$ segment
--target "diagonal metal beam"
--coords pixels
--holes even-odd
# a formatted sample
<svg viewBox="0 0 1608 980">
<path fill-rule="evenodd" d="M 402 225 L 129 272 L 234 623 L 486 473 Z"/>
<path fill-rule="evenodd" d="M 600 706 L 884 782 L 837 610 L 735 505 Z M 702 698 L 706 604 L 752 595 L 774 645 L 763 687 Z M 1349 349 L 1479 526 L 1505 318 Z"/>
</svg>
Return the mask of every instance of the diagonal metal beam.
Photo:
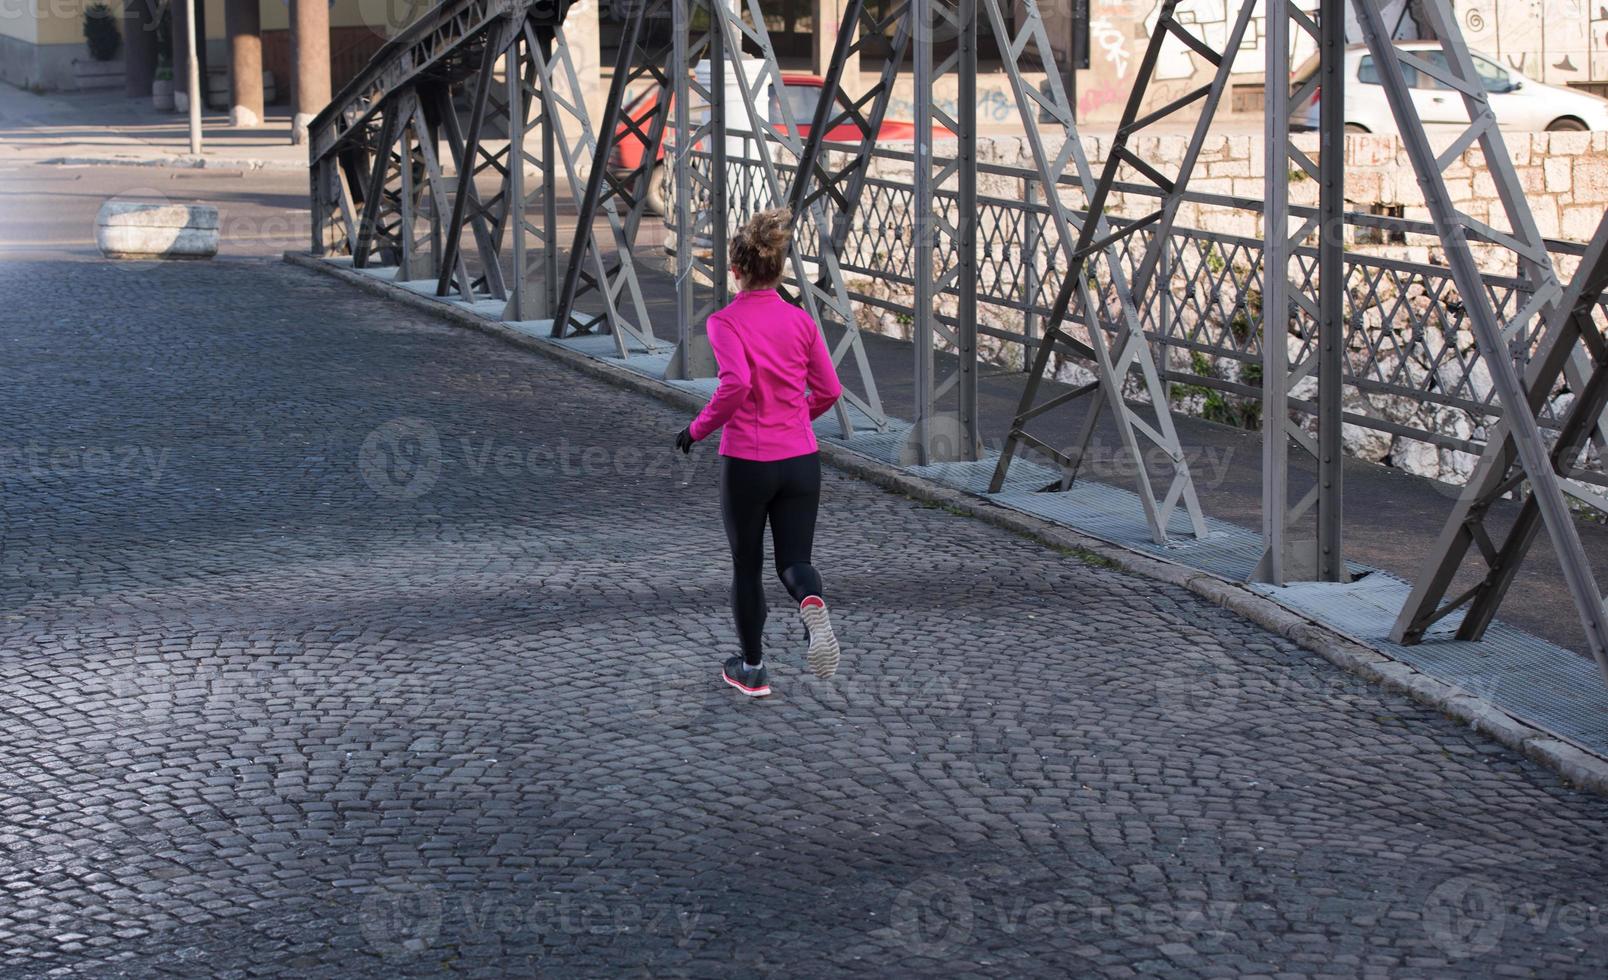
<svg viewBox="0 0 1608 980">
<path fill-rule="evenodd" d="M 618 139 L 629 83 L 642 75 L 641 63 L 654 64 L 641 49 L 649 14 L 659 7 L 643 3 L 634 5 L 623 33 L 583 195 L 579 198 L 576 230 L 555 316 L 557 323 L 569 324 L 587 259 L 603 250 L 594 226 L 599 210 L 609 208 L 617 198 L 624 198 L 628 214 L 620 241 L 616 243 L 623 254 L 612 262 L 601 281 L 591 279 L 592 285 L 605 288 L 612 277 L 621 273 L 635 243 L 635 233 L 645 201 L 632 198 L 630 193 L 641 185 L 640 172 L 620 181 L 608 172 Z M 662 88 L 652 107 L 651 132 L 643 131 L 635 119 L 627 118 L 625 129 L 643 140 L 645 151 L 637 169 L 651 173 L 669 106 Z"/>
<path fill-rule="evenodd" d="M 1352 0 L 1359 24 L 1379 71 L 1379 76 L 1464 305 L 1464 310 L 1502 408 L 1502 419 L 1392 630 L 1397 642 L 1421 641 L 1426 627 L 1450 611 L 1439 606 L 1471 544 L 1488 532 L 1474 529 L 1514 475 L 1523 476 L 1530 488 L 1524 511 L 1534 510 L 1548 533 L 1585 630 L 1588 645 L 1608 680 L 1608 616 L 1537 419 L 1537 404 L 1550 394 L 1550 380 L 1537 373 L 1521 379 L 1508 338 L 1529 336 L 1531 326 L 1539 330 L 1538 345 L 1552 356 L 1540 360 L 1567 360 L 1575 347 L 1568 328 L 1575 310 L 1566 302 L 1546 254 L 1527 247 L 1540 240 L 1498 128 L 1484 120 L 1493 112 L 1458 26 L 1441 2 L 1426 5 L 1450 73 L 1460 80 L 1470 128 L 1479 128 L 1478 142 L 1515 240 L 1524 247 L 1515 251 L 1521 278 L 1530 284 L 1536 299 L 1522 313 L 1540 322 L 1503 322 L 1493 305 L 1469 246 L 1471 224 L 1452 204 L 1438 158 L 1425 133 L 1404 74 L 1406 60 L 1396 48 L 1377 0 Z M 1478 603 L 1465 619 L 1466 639 L 1482 632 L 1533 535 L 1536 517 L 1529 517 L 1529 532 L 1495 554 L 1497 565 L 1470 597 Z M 1597 272 L 1585 268 L 1588 280 Z"/>
<path fill-rule="evenodd" d="M 445 240 L 436 289 L 437 295 L 445 295 L 450 291 L 451 270 L 455 267 L 465 219 L 465 210 L 473 197 L 473 182 L 476 172 L 475 162 L 479 153 L 496 62 L 519 35 L 520 20 L 509 16 L 489 27 L 475 83 L 469 128 L 465 138 L 462 158 L 471 164 L 461 169 L 449 219 L 445 231 Z"/>
<path fill-rule="evenodd" d="M 563 297 L 551 331 L 555 338 L 605 325 L 614 338 L 617 357 L 627 358 L 633 346 L 653 352 L 662 346 L 653 333 L 621 216 L 611 198 L 599 202 L 613 242 L 618 265 L 611 268 L 597 248 L 585 248 L 571 255 L 570 266 L 589 267 L 593 286 L 604 307 L 603 313 L 578 323 L 572 322 L 571 311 L 563 309 Z M 547 51 L 537 40 L 533 25 L 525 24 L 526 48 L 535 62 L 547 123 L 553 130 L 558 157 L 578 206 L 582 187 L 580 168 L 596 155 L 598 141 L 581 94 L 582 88 L 561 26 L 555 30 L 554 44 Z"/>
<path fill-rule="evenodd" d="M 1044 62 L 1053 65 L 1052 50 L 1036 0 L 1023 0 L 1017 31 L 1012 31 L 999 0 L 984 0 L 995 36 L 1003 41 L 1001 49 L 1039 177 L 1045 188 L 1044 201 L 1066 260 L 1066 270 L 1029 379 L 990 484 L 990 492 L 1000 492 L 1018 446 L 1022 444 L 1053 352 L 1076 352 L 1067 327 L 1068 314 L 1075 300 L 1093 355 L 1099 395 L 1090 403 L 1071 451 L 1051 450 L 1047 454 L 1063 468 L 1062 490 L 1070 486 L 1085 455 L 1101 410 L 1111 411 L 1124 452 L 1134 463 L 1140 501 L 1154 541 L 1167 541 L 1172 512 L 1182 503 L 1196 537 L 1207 531 L 1189 468 L 1168 408 L 1167 395 L 1142 326 L 1141 312 L 1158 260 L 1142 259 L 1131 286 L 1117 242 L 1124 234 L 1114 231 L 1104 212 L 1128 139 L 1136 131 L 1142 103 L 1166 32 L 1184 30 L 1173 21 L 1178 0 L 1166 0 L 1099 181 L 1095 179 L 1083 149 L 1059 71 L 1047 72 L 1045 94 L 1027 84 L 1021 62 L 1030 46 Z M 1226 87 L 1229 59 L 1213 78 L 1208 107 L 1203 110 L 1176 180 L 1167 180 L 1148 252 L 1163 249 L 1214 106 Z M 1058 192 L 1068 165 L 1088 202 L 1086 219 L 1077 223 Z M 1140 441 L 1152 442 L 1165 457 L 1165 491 L 1157 498 Z M 1153 422 L 1124 398 L 1124 382 L 1130 370 L 1136 371 L 1148 395 Z M 1059 150 L 1052 156 L 1039 129 L 1035 107 L 1047 113 L 1064 137 Z M 1236 51 L 1248 25 L 1249 10 L 1240 11 L 1223 49 Z M 1090 259 L 1099 260 L 1110 288 L 1090 289 Z M 1036 438 L 1030 442 L 1042 451 L 1048 443 Z"/>
</svg>

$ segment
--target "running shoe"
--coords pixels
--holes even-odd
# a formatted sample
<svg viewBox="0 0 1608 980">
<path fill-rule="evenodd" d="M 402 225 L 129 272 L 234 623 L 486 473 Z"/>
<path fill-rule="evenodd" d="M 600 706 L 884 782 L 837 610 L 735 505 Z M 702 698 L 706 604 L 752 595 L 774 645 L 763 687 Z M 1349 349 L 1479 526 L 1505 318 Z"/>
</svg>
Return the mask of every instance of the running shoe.
<svg viewBox="0 0 1608 980">
<path fill-rule="evenodd" d="M 800 603 L 800 612 L 808 632 L 809 642 L 807 661 L 813 672 L 822 679 L 828 679 L 836 673 L 840 658 L 840 649 L 831 624 L 826 604 L 820 596 L 808 596 Z"/>
<path fill-rule="evenodd" d="M 742 657 L 734 656 L 726 661 L 723 668 L 723 678 L 725 682 L 749 697 L 764 697 L 772 694 L 768 682 L 767 670 L 763 665 L 756 669 L 748 669 Z"/>
</svg>

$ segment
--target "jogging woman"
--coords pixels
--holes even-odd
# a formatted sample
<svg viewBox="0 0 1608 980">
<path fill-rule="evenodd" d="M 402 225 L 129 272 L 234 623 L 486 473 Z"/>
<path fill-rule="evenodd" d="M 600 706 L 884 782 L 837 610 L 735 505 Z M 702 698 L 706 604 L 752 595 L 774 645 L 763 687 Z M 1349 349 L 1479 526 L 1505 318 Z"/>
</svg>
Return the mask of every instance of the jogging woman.
<svg viewBox="0 0 1608 980">
<path fill-rule="evenodd" d="M 767 612 L 763 578 L 764 532 L 769 521 L 777 574 L 798 606 L 809 636 L 808 664 L 819 677 L 830 678 L 838 667 L 839 649 L 829 620 L 821 579 L 811 560 L 821 481 L 817 442 L 810 423 L 833 407 L 842 390 L 819 327 L 804 311 L 782 299 L 775 288 L 781 278 L 792 232 L 792 214 L 785 208 L 755 214 L 730 244 L 731 270 L 741 290 L 727 307 L 708 317 L 707 332 L 718 366 L 718 388 L 700 414 L 676 438 L 682 452 L 723 426 L 719 452 L 723 458 L 720 485 L 721 506 L 733 564 L 731 601 L 742 654 L 724 662 L 723 680 L 747 696 L 760 697 L 771 694 L 761 645 Z"/>
</svg>

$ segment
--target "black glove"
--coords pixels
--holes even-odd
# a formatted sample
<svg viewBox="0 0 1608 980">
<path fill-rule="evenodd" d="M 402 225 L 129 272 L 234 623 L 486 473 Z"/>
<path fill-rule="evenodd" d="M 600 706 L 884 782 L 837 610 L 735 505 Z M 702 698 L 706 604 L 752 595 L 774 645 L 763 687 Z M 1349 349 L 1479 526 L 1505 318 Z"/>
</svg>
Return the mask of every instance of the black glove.
<svg viewBox="0 0 1608 980">
<path fill-rule="evenodd" d="M 690 454 L 695 442 L 690 432 L 690 426 L 682 429 L 677 435 L 675 442 L 676 448 L 686 454 Z"/>
</svg>

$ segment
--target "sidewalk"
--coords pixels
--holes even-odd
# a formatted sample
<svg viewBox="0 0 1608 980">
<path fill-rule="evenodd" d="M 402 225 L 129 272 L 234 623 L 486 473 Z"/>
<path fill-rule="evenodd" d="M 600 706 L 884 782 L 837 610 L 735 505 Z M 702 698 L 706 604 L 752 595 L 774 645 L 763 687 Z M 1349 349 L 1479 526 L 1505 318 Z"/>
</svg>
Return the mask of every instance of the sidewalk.
<svg viewBox="0 0 1608 980">
<path fill-rule="evenodd" d="M 155 110 L 148 99 L 130 99 L 119 91 L 39 95 L 0 83 L 0 163 L 103 164 L 216 168 L 238 170 L 305 171 L 308 148 L 290 143 L 290 116 L 286 106 L 269 106 L 264 126 L 250 129 L 231 127 L 225 113 L 210 111 L 203 115 L 203 154 L 198 158 L 189 153 L 187 116 Z"/>
</svg>

